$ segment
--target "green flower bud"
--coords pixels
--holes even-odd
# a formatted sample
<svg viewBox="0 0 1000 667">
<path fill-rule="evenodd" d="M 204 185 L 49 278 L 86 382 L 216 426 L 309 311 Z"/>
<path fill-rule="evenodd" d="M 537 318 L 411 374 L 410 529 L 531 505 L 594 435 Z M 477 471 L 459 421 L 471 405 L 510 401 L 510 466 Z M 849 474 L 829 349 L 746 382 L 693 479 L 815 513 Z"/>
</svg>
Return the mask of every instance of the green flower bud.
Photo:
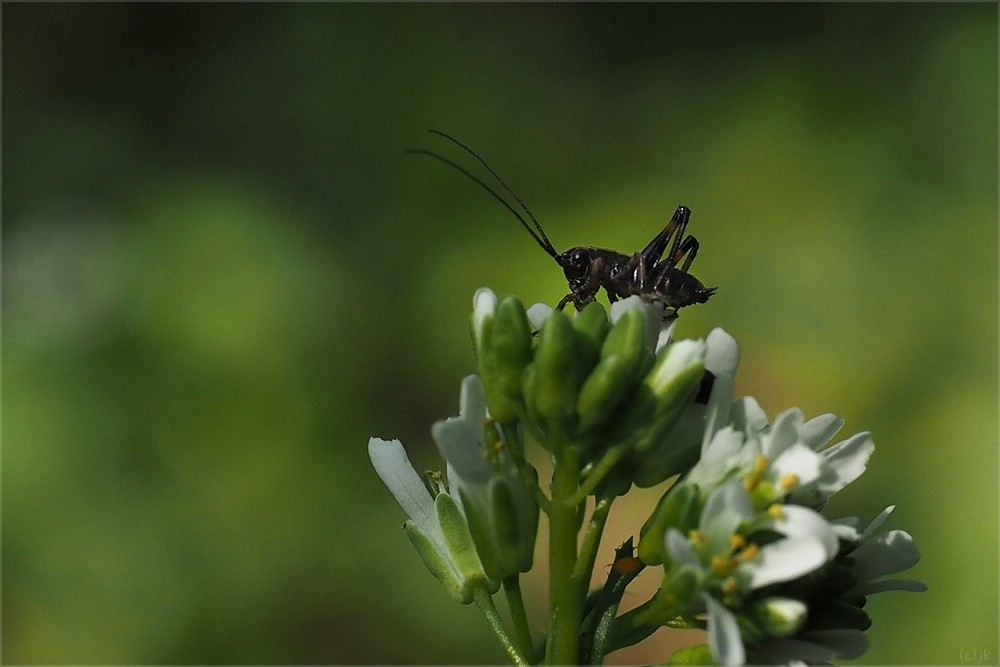
<svg viewBox="0 0 1000 667">
<path fill-rule="evenodd" d="M 576 402 L 581 379 L 581 371 L 577 363 L 575 333 L 569 317 L 561 311 L 555 311 L 542 327 L 534 353 L 534 358 L 525 371 L 523 385 L 524 396 L 529 415 L 542 432 L 556 434 L 557 439 L 565 439 L 573 430 L 576 420 Z"/>
<path fill-rule="evenodd" d="M 513 423 L 523 413 L 522 378 L 524 370 L 531 358 L 531 329 L 523 306 L 519 300 L 511 296 L 505 296 L 498 302 L 492 315 L 483 318 L 480 326 L 479 349 L 477 354 L 479 367 L 492 417 L 502 423 Z M 476 341 L 476 312 L 473 316 L 473 334 Z"/>
<path fill-rule="evenodd" d="M 626 311 L 607 336 L 601 348 L 599 361 L 582 386 L 577 401 L 577 410 L 580 416 L 580 431 L 587 431 L 601 423 L 620 406 L 622 402 L 633 390 L 646 357 L 643 353 L 647 349 L 645 345 L 645 313 L 637 309 Z"/>
<path fill-rule="evenodd" d="M 481 362 L 482 349 L 489 337 L 492 327 L 492 321 L 497 305 L 496 295 L 489 288 L 481 288 L 475 292 L 473 300 L 473 312 L 470 318 L 470 331 L 473 343 L 474 353 L 478 364 Z"/>
<path fill-rule="evenodd" d="M 664 623 L 691 605 L 692 601 L 700 595 L 699 575 L 694 569 L 684 567 L 667 574 L 661 587 L 656 596 L 657 602 L 674 614 L 665 619 Z"/>
<path fill-rule="evenodd" d="M 462 604 L 470 604 L 473 599 L 473 587 L 461 577 L 459 572 L 452 566 L 452 561 L 439 551 L 437 547 L 421 528 L 409 519 L 403 524 L 407 536 L 415 548 L 424 564 L 433 575 L 445 588 L 450 597 Z"/>
<path fill-rule="evenodd" d="M 503 573 L 507 575 L 517 572 L 526 572 L 531 569 L 539 512 L 533 497 L 525 499 L 518 496 L 519 492 L 523 493 L 524 489 L 520 488 L 512 489 L 505 479 L 499 478 L 490 483 L 489 498 L 499 560 L 504 564 Z M 530 504 L 530 508 L 524 506 Z"/>
<path fill-rule="evenodd" d="M 700 644 L 698 645 L 682 648 L 673 653 L 666 664 L 670 665 L 714 665 L 716 664 L 711 653 L 710 647 L 706 644 Z"/>
<path fill-rule="evenodd" d="M 469 489 L 460 488 L 460 495 L 468 520 L 469 529 L 486 573 L 491 579 L 499 581 L 513 574 L 530 571 L 533 560 L 533 554 L 538 521 L 538 509 L 536 504 L 529 508 L 518 502 L 514 494 L 522 489 L 512 490 L 508 481 L 500 476 L 490 481 L 483 503 L 471 496 Z"/>
<path fill-rule="evenodd" d="M 500 583 L 487 577 L 475 546 L 465 515 L 453 497 L 445 493 L 440 493 L 433 501 L 448 553 L 462 585 L 462 596 L 459 600 L 463 605 L 472 600 L 472 591 L 478 587 L 484 587 L 495 593 Z"/>
<path fill-rule="evenodd" d="M 634 452 L 643 453 L 658 445 L 662 445 L 666 434 L 672 427 L 684 408 L 694 397 L 699 386 L 704 368 L 705 345 L 703 341 L 684 340 L 672 343 L 660 356 L 633 396 L 621 423 L 632 433 Z"/>
<path fill-rule="evenodd" d="M 611 327 L 607 314 L 603 307 L 595 301 L 590 303 L 572 319 L 573 327 L 577 334 L 577 357 L 579 366 L 588 371 L 597 363 L 604 341 Z"/>
<path fill-rule="evenodd" d="M 681 568 L 667 569 L 660 588 L 634 620 L 635 625 L 665 625 L 676 619 L 679 615 L 697 610 L 701 604 L 701 584 L 699 573 L 690 566 Z"/>
<path fill-rule="evenodd" d="M 700 495 L 696 486 L 689 484 L 684 484 L 670 488 L 662 497 L 653 513 L 643 526 L 641 530 L 637 556 L 647 565 L 659 565 L 666 560 L 664 537 L 668 528 L 675 527 L 683 533 L 696 526 L 701 510 Z"/>
<path fill-rule="evenodd" d="M 758 625 L 770 637 L 789 637 L 797 633 L 805 623 L 808 613 L 808 608 L 806 604 L 796 599 L 777 596 L 773 596 L 760 600 L 753 605 L 753 612 Z"/>
</svg>

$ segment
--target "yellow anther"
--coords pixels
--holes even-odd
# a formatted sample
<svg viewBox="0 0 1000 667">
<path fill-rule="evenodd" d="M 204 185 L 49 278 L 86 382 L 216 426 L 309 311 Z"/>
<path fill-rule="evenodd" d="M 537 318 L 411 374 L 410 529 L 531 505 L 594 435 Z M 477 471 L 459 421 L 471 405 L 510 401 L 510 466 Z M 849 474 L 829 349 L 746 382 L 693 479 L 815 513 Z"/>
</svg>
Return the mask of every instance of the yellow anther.
<svg viewBox="0 0 1000 667">
<path fill-rule="evenodd" d="M 750 475 L 744 479 L 744 485 L 747 491 L 752 491 L 759 483 L 764 472 L 768 466 L 768 461 L 767 457 L 761 454 L 756 458 L 753 469 Z"/>
<path fill-rule="evenodd" d="M 757 457 L 755 462 L 754 469 L 754 474 L 759 477 L 767 469 L 768 465 L 768 461 L 767 457 L 762 454 Z"/>
<path fill-rule="evenodd" d="M 758 554 L 760 550 L 759 545 L 751 543 L 739 554 L 740 559 L 745 561 L 749 561 L 755 558 Z"/>
<path fill-rule="evenodd" d="M 689 540 L 697 546 L 703 545 L 705 542 L 705 538 L 704 534 L 700 531 L 696 529 L 692 529 L 689 533 Z"/>
<path fill-rule="evenodd" d="M 785 516 L 782 507 L 779 503 L 774 503 L 767 508 L 767 513 L 774 518 L 780 520 L 784 520 Z"/>
<path fill-rule="evenodd" d="M 729 595 L 733 593 L 737 590 L 737 582 L 734 576 L 728 576 L 722 585 L 721 590 L 725 595 Z"/>
<path fill-rule="evenodd" d="M 746 542 L 745 538 L 741 535 L 737 534 L 732 534 L 729 538 L 729 546 L 731 551 L 735 551 L 739 549 L 744 546 Z"/>
<path fill-rule="evenodd" d="M 710 565 L 713 573 L 720 576 L 729 571 L 729 559 L 721 555 L 717 554 L 712 556 Z"/>
<path fill-rule="evenodd" d="M 779 481 L 779 488 L 783 491 L 787 491 L 799 483 L 799 476 L 794 473 L 787 473 L 781 477 Z"/>
</svg>

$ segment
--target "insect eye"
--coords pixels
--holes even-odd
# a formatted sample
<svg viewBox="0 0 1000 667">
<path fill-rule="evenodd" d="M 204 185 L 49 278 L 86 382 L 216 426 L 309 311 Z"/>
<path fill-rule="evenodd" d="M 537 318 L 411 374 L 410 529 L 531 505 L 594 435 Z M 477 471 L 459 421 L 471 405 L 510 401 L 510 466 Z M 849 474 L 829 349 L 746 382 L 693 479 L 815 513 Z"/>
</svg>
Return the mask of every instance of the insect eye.
<svg viewBox="0 0 1000 667">
<path fill-rule="evenodd" d="M 567 275 L 571 272 L 578 275 L 585 273 L 588 269 L 590 265 L 590 256 L 584 249 L 575 249 L 569 256 L 565 268 Z"/>
</svg>

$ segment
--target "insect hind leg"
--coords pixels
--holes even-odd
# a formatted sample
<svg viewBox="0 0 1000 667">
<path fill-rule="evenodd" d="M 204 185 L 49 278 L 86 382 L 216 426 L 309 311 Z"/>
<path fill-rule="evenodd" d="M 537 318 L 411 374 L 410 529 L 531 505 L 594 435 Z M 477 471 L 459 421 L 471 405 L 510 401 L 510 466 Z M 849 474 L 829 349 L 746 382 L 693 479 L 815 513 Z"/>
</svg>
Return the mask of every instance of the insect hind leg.
<svg viewBox="0 0 1000 667">
<path fill-rule="evenodd" d="M 675 254 L 690 218 L 690 210 L 686 206 L 680 205 L 676 210 L 671 219 L 660 233 L 646 246 L 641 253 L 645 266 L 651 268 L 656 266 L 668 245 L 673 241 L 669 257 Z"/>
<path fill-rule="evenodd" d="M 684 239 L 676 253 L 673 257 L 672 262 L 673 266 L 677 266 L 681 259 L 686 256 L 683 263 L 680 267 L 680 271 L 687 272 L 690 266 L 693 262 L 697 254 L 699 248 L 699 244 L 697 240 L 694 236 L 689 236 Z"/>
</svg>

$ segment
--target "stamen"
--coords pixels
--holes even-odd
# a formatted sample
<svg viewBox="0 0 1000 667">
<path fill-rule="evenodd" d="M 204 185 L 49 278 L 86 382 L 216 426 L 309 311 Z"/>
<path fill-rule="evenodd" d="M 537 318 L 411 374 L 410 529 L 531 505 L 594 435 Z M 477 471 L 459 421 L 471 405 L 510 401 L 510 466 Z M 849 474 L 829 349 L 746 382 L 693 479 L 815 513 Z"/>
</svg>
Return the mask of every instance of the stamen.
<svg viewBox="0 0 1000 667">
<path fill-rule="evenodd" d="M 754 464 L 754 468 L 748 477 L 744 479 L 744 485 L 747 491 L 751 491 L 759 484 L 763 474 L 768 466 L 768 461 L 767 457 L 761 454 L 757 458 Z"/>
<path fill-rule="evenodd" d="M 781 490 L 786 492 L 799 483 L 799 476 L 794 473 L 787 473 L 781 477 L 779 481 L 779 486 Z"/>
</svg>

